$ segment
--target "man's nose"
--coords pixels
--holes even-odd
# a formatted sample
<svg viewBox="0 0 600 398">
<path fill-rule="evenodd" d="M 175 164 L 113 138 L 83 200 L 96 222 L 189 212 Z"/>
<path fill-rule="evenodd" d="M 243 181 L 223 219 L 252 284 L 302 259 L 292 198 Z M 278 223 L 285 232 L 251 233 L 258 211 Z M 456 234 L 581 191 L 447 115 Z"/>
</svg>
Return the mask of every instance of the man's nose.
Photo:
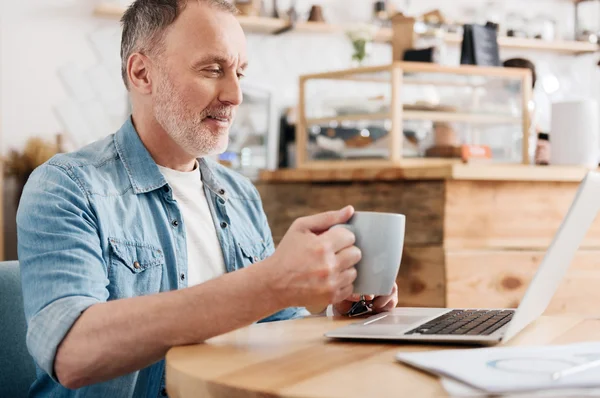
<svg viewBox="0 0 600 398">
<path fill-rule="evenodd" d="M 227 77 L 223 80 L 223 84 L 219 99 L 222 103 L 230 105 L 236 106 L 241 104 L 243 100 L 243 96 L 239 79 L 236 75 L 232 75 Z"/>
</svg>

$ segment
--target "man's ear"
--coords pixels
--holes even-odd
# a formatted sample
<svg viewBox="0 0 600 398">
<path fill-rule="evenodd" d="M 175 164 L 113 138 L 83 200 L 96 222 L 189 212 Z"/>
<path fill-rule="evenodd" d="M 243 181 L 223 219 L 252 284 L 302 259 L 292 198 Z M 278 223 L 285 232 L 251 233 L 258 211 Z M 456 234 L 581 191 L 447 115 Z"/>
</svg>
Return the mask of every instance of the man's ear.
<svg viewBox="0 0 600 398">
<path fill-rule="evenodd" d="M 130 90 L 134 90 L 141 94 L 150 94 L 152 91 L 152 80 L 150 74 L 150 63 L 147 57 L 140 53 L 132 53 L 128 59 L 127 66 L 127 73 L 129 81 Z"/>
</svg>

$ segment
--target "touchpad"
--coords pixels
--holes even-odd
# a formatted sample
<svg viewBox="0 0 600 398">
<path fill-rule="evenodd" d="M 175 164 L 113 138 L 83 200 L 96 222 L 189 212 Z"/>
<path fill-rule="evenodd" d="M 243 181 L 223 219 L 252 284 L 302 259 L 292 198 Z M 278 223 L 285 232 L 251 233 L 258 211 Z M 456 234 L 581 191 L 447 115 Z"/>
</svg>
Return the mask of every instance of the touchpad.
<svg viewBox="0 0 600 398">
<path fill-rule="evenodd" d="M 415 323 L 420 323 L 424 321 L 429 318 L 425 316 L 411 315 L 398 315 L 390 314 L 377 319 L 372 319 L 363 323 L 366 325 L 382 325 L 409 326 Z"/>
</svg>

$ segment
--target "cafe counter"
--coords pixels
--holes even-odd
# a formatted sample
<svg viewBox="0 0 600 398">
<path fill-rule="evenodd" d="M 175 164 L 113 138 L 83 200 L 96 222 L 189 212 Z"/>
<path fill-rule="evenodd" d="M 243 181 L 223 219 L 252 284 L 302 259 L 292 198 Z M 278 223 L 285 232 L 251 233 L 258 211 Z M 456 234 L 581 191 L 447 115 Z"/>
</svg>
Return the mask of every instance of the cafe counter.
<svg viewBox="0 0 600 398">
<path fill-rule="evenodd" d="M 587 169 L 578 167 L 477 164 L 443 161 L 425 163 L 407 160 L 401 166 L 385 168 L 287 169 L 262 172 L 255 184 L 260 192 L 276 245 L 296 218 L 353 204 L 357 211 L 373 211 L 405 214 L 407 219 L 403 256 L 397 280 L 400 294 L 399 306 L 474 307 L 517 307 L 566 212 Z M 573 313 L 587 315 L 600 313 L 595 303 L 600 303 L 600 221 L 595 220 L 548 309 L 547 314 Z"/>
</svg>

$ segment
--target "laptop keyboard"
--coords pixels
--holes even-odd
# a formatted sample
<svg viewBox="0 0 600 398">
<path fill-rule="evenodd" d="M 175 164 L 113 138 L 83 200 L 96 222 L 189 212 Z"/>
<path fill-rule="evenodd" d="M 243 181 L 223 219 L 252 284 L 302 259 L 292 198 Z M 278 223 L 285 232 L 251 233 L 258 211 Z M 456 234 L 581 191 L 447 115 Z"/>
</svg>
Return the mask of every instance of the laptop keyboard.
<svg viewBox="0 0 600 398">
<path fill-rule="evenodd" d="M 436 335 L 489 335 L 510 321 L 514 313 L 514 310 L 453 310 L 430 321 L 406 333 L 407 334 Z"/>
</svg>

